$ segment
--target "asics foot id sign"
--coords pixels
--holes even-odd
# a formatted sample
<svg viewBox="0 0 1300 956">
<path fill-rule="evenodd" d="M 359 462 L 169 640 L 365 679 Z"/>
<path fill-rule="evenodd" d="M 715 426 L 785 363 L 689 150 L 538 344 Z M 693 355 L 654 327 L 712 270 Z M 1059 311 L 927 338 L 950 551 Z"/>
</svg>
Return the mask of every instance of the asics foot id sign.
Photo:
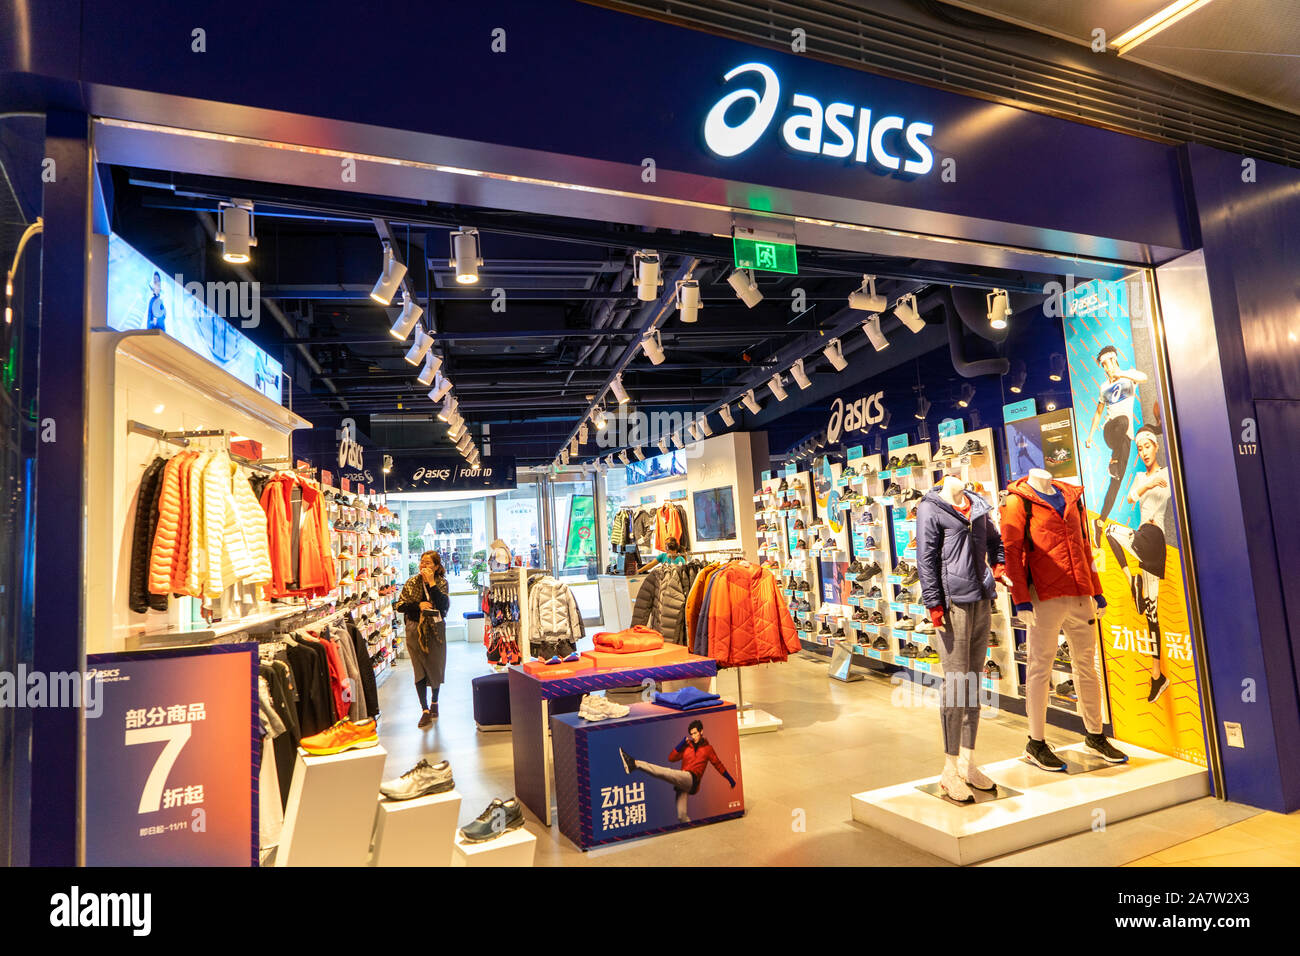
<svg viewBox="0 0 1300 956">
<path fill-rule="evenodd" d="M 785 145 L 796 152 L 818 154 L 835 159 L 851 158 L 859 165 L 872 163 L 889 170 L 898 170 L 911 175 L 925 175 L 934 167 L 933 154 L 926 140 L 935 132 L 932 124 L 908 120 L 900 116 L 874 113 L 871 108 L 842 102 L 823 103 L 812 95 L 793 93 L 779 131 Z M 754 85 L 761 83 L 761 91 L 747 86 L 727 92 L 707 113 L 703 131 L 706 144 L 713 153 L 724 158 L 739 156 L 754 146 L 773 123 L 781 104 L 780 81 L 775 71 L 764 63 L 752 62 L 739 65 L 723 75 L 726 83 L 743 76 Z M 738 121 L 734 107 L 742 103 L 749 104 L 749 114 Z"/>
</svg>

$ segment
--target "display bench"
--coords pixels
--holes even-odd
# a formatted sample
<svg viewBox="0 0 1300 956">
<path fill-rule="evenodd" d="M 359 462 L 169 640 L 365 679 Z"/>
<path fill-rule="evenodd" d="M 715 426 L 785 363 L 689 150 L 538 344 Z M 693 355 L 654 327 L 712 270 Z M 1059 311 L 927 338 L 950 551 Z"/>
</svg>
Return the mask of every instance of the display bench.
<svg viewBox="0 0 1300 956">
<path fill-rule="evenodd" d="M 726 703 L 687 712 L 641 702 L 625 717 L 590 723 L 574 713 L 551 717 L 560 831 L 581 849 L 732 819 L 744 815 L 744 799 L 740 760 L 738 723 L 734 704 Z M 704 726 L 698 745 L 690 744 L 691 724 L 697 721 Z M 686 767 L 698 769 L 700 776 L 695 779 Z"/>
<path fill-rule="evenodd" d="M 591 692 L 626 686 L 661 686 L 664 681 L 716 676 L 717 666 L 714 659 L 683 654 L 680 660 L 665 664 L 623 667 L 591 667 L 589 656 L 581 667 L 564 667 L 536 672 L 526 666 L 517 665 L 509 667 L 511 721 L 515 790 L 516 795 L 546 826 L 552 823 L 552 767 L 548 749 L 551 712 L 575 712 L 582 696 Z"/>
</svg>

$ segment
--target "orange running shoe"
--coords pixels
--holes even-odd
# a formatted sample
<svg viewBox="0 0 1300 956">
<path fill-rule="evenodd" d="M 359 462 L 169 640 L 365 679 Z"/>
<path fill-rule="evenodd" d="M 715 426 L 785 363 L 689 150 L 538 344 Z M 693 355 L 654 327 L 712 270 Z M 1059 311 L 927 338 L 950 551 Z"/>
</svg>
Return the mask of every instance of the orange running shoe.
<svg viewBox="0 0 1300 956">
<path fill-rule="evenodd" d="M 320 756 L 337 754 L 352 749 L 362 749 L 378 746 L 377 723 L 372 717 L 361 721 L 343 719 L 324 731 L 301 739 L 300 745 L 308 754 Z"/>
</svg>

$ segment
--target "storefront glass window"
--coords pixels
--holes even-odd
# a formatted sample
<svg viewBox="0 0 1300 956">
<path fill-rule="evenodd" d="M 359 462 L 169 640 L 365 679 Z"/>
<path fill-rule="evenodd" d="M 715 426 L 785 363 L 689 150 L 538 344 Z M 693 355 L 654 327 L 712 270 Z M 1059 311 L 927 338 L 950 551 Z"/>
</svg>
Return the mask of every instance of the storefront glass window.
<svg viewBox="0 0 1300 956">
<path fill-rule="evenodd" d="M 389 506 L 398 517 L 401 529 L 398 564 L 400 584 L 417 572 L 420 555 L 429 550 L 440 552 L 447 571 L 452 600 L 448 620 L 453 623 L 461 622 L 463 612 L 478 609 L 478 596 L 472 580 L 475 565 L 483 560 L 489 540 L 486 517 L 487 497 L 455 499 L 419 494 L 406 496 L 389 496 Z"/>
<path fill-rule="evenodd" d="M 552 484 L 552 502 L 554 554 L 555 566 L 551 569 L 553 575 L 572 587 L 585 619 L 594 620 L 600 617 L 600 605 L 596 578 L 601 568 L 598 540 L 595 488 L 594 479 L 579 481 L 559 481 Z"/>
<path fill-rule="evenodd" d="M 522 558 L 527 566 L 536 568 L 542 565 L 540 528 L 541 524 L 537 484 L 528 483 L 496 496 L 496 536 L 504 540 L 516 557 Z"/>
</svg>

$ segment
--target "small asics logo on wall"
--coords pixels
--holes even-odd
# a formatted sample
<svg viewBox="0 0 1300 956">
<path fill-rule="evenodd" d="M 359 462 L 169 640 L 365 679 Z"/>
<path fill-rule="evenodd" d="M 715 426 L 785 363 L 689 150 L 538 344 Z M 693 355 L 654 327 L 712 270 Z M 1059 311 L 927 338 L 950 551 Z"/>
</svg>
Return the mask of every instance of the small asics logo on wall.
<svg viewBox="0 0 1300 956">
<path fill-rule="evenodd" d="M 827 443 L 833 445 L 839 440 L 841 433 L 867 430 L 871 425 L 883 420 L 885 413 L 882 402 L 884 392 L 882 391 L 865 398 L 860 399 L 846 406 L 842 399 L 836 398 L 832 405 L 832 411 L 827 428 Z"/>
<path fill-rule="evenodd" d="M 817 154 L 833 159 L 851 159 L 856 163 L 874 165 L 912 175 L 923 175 L 933 170 L 934 156 L 926 140 L 935 132 L 932 124 L 907 120 L 901 116 L 876 113 L 870 108 L 842 102 L 823 103 L 811 95 L 795 92 L 790 99 L 790 114 L 780 126 L 784 145 L 797 152 Z M 751 148 L 771 125 L 780 104 L 780 81 L 772 67 L 753 61 L 736 67 L 724 74 L 724 82 L 748 73 L 763 81 L 761 91 L 748 87 L 732 90 L 715 103 L 706 116 L 703 131 L 706 145 L 714 154 L 726 158 L 737 156 Z M 752 103 L 752 110 L 746 118 L 733 126 L 727 119 L 732 107 L 741 102 Z"/>
</svg>

